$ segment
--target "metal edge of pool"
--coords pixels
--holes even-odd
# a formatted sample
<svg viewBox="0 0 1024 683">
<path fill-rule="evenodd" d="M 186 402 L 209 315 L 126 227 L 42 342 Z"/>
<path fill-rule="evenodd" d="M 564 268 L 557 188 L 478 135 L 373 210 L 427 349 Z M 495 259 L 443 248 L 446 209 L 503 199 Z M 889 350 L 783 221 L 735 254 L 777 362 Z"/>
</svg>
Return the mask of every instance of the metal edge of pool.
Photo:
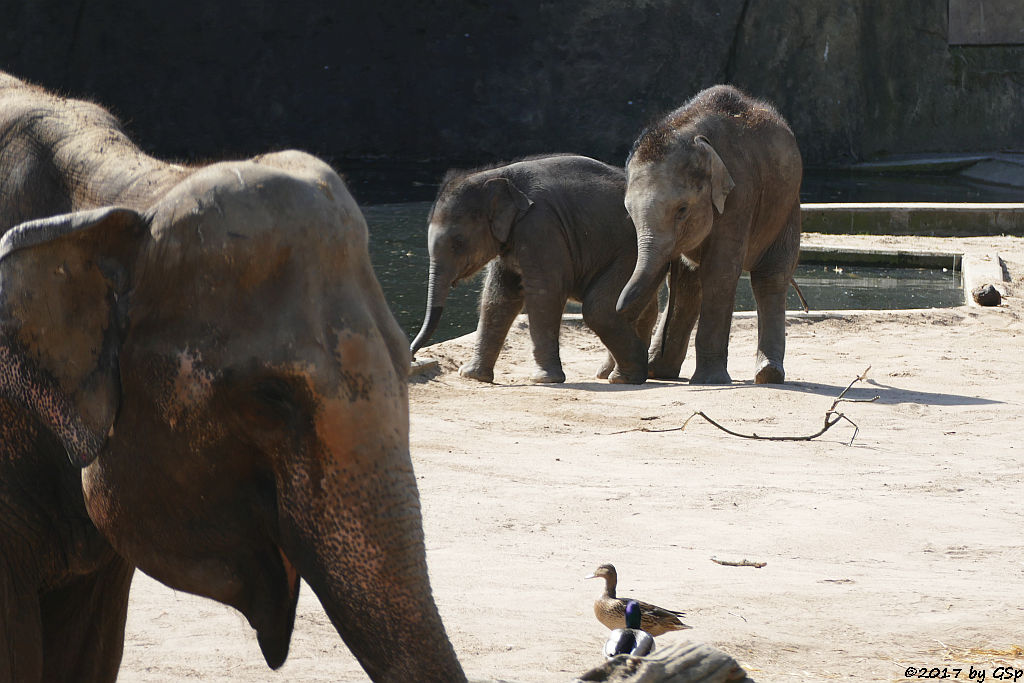
<svg viewBox="0 0 1024 683">
<path fill-rule="evenodd" d="M 879 234 L 959 237 L 998 234 L 1024 236 L 1024 203 L 907 202 L 903 203 L 805 203 L 801 205 L 802 231 L 830 234 Z"/>
<path fill-rule="evenodd" d="M 820 264 L 827 265 L 834 264 L 875 266 L 904 268 L 949 268 L 955 270 L 960 270 L 963 255 L 958 253 L 908 250 L 883 250 L 867 248 L 818 246 L 801 246 L 799 262 L 803 264 Z"/>
</svg>

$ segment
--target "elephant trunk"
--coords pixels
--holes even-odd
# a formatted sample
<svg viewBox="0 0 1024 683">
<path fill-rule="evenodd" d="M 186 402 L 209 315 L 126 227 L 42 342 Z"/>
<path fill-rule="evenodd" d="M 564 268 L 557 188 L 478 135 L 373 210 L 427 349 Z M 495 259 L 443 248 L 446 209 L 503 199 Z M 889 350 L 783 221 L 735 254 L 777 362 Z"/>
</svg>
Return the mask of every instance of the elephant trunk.
<svg viewBox="0 0 1024 683">
<path fill-rule="evenodd" d="M 363 372 L 350 367 L 341 378 L 331 373 L 309 378 L 312 404 L 316 406 L 298 447 L 276 469 L 278 540 L 283 557 L 312 588 L 336 630 L 374 682 L 445 681 L 462 682 L 466 680 L 434 602 L 428 572 L 418 488 L 409 449 L 408 393 L 404 375 L 409 361 L 396 324 L 390 319 L 396 349 L 389 344 L 389 336 L 340 336 L 335 353 L 342 358 L 360 356 L 365 363 Z M 330 367 L 326 357 L 317 367 Z"/>
<path fill-rule="evenodd" d="M 621 313 L 630 309 L 639 302 L 646 302 L 661 283 L 665 276 L 670 254 L 667 249 L 663 249 L 656 239 L 644 237 L 642 233 L 638 243 L 638 258 L 633 274 L 622 290 L 616 305 L 616 310 Z"/>
<path fill-rule="evenodd" d="M 368 438 L 357 436 L 350 438 L 357 443 L 341 456 L 324 454 L 291 472 L 281 494 L 281 546 L 283 555 L 312 588 L 333 625 L 373 682 L 466 681 L 434 601 L 428 575 L 417 487 L 407 448 L 397 445 L 384 452 L 366 449 Z M 372 431 L 381 426 L 370 423 L 366 428 Z"/>
<path fill-rule="evenodd" d="M 411 345 L 410 350 L 413 355 L 428 342 L 436 330 L 440 322 L 444 307 L 454 275 L 451 271 L 432 258 L 429 270 L 427 300 L 425 315 L 421 328 Z"/>
<path fill-rule="evenodd" d="M 665 358 L 667 342 L 670 332 L 670 324 L 672 317 L 672 313 L 676 310 L 679 293 L 679 284 L 680 272 L 683 267 L 683 261 L 679 258 L 675 258 L 671 260 L 669 268 L 669 281 L 670 283 L 664 323 L 661 330 L 661 340 L 659 350 L 659 355 Z"/>
</svg>

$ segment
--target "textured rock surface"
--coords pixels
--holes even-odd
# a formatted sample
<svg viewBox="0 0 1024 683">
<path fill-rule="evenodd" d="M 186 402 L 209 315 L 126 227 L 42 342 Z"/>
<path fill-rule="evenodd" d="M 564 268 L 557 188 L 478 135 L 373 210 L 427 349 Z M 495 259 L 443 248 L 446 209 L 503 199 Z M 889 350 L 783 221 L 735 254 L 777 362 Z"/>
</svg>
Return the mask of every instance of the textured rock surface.
<svg viewBox="0 0 1024 683">
<path fill-rule="evenodd" d="M 675 643 L 647 657 L 635 657 L 620 655 L 589 671 L 578 679 L 577 683 L 585 681 L 607 683 L 753 683 L 745 671 L 731 656 L 707 644 L 690 642 L 686 643 Z"/>
<path fill-rule="evenodd" d="M 712 83 L 729 81 L 776 102 L 794 127 L 809 165 L 872 158 L 889 154 L 1019 149 L 1024 133 L 1024 46 L 950 47 L 947 41 L 947 0 L 907 0 L 838 4 L 821 0 L 756 3 L 749 0 L 644 0 L 629 4 L 600 0 L 578 3 L 528 2 L 518 3 L 447 2 L 325 3 L 309 0 L 214 3 L 185 0 L 174 4 L 40 0 L 30 3 L 8 3 L 0 33 L 0 67 L 50 87 L 110 103 L 159 154 L 189 158 L 247 154 L 271 146 L 298 146 L 332 159 L 373 155 L 415 159 L 482 160 L 555 150 L 577 151 L 621 163 L 633 138 L 646 123 Z"/>
<path fill-rule="evenodd" d="M 971 293 L 975 302 L 982 306 L 998 306 L 1001 302 L 1001 294 L 992 284 L 986 284 L 973 289 Z"/>
</svg>

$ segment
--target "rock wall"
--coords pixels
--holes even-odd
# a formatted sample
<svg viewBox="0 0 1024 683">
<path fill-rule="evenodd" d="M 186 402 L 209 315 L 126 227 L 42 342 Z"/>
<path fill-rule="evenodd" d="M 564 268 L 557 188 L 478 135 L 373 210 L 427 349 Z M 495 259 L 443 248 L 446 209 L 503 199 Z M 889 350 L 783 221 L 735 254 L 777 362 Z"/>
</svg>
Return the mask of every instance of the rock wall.
<svg viewBox="0 0 1024 683">
<path fill-rule="evenodd" d="M 946 0 L 860 0 L 846 4 L 822 0 L 692 0 L 580 1 L 385 0 L 374 3 L 326 3 L 321 0 L 143 3 L 122 0 L 9 0 L 0 8 L 0 68 L 42 85 L 106 104 L 125 120 L 134 137 L 158 155 L 186 159 L 247 155 L 277 147 L 301 147 L 337 162 L 354 157 L 480 161 L 555 150 L 581 152 L 620 164 L 641 127 L 709 84 L 728 81 L 775 102 L 794 127 L 808 165 L 832 164 L 896 154 L 1024 149 L 1024 46 L 948 46 Z"/>
</svg>

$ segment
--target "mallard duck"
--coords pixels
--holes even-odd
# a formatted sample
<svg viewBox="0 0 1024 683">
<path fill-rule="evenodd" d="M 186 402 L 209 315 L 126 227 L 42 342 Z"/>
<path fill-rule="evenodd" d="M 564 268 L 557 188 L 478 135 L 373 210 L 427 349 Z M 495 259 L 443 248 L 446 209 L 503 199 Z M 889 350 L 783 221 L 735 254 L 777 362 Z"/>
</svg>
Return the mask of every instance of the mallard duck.
<svg viewBox="0 0 1024 683">
<path fill-rule="evenodd" d="M 602 594 L 594 603 L 594 609 L 597 619 L 609 629 L 617 629 L 625 627 L 625 620 L 627 599 L 616 597 L 617 574 L 614 566 L 610 564 L 601 564 L 594 573 L 584 578 L 605 578 L 605 588 Z M 655 638 L 669 631 L 682 630 L 692 628 L 678 619 L 685 613 L 666 609 L 641 601 L 636 601 L 641 611 L 641 628 Z"/>
<path fill-rule="evenodd" d="M 641 612 L 638 602 L 630 599 L 625 606 L 625 618 L 626 628 L 614 629 L 604 647 L 604 653 L 606 658 L 610 659 L 620 654 L 643 656 L 650 654 L 655 648 L 654 638 L 648 633 L 640 628 L 641 622 Z"/>
</svg>

